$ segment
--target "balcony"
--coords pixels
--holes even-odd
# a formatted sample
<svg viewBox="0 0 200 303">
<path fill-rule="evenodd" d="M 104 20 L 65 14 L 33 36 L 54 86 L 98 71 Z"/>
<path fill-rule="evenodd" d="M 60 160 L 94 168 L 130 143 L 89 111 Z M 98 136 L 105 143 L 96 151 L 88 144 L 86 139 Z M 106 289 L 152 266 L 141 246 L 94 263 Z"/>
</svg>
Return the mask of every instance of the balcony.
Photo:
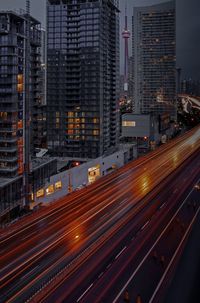
<svg viewBox="0 0 200 303">
<path fill-rule="evenodd" d="M 18 170 L 18 165 L 11 167 L 1 167 L 0 165 L 0 173 L 6 173 L 4 172 L 12 173 Z"/>
<path fill-rule="evenodd" d="M 0 155 L 0 162 L 10 162 L 8 163 L 17 162 L 18 161 L 18 157 L 17 156 L 11 157 L 1 157 Z"/>
<path fill-rule="evenodd" d="M 12 153 L 17 152 L 17 147 L 0 147 L 0 152 L 5 152 Z"/>
<path fill-rule="evenodd" d="M 1 88 L 0 86 L 0 94 L 15 94 L 16 92 L 16 90 L 12 88 Z"/>
<path fill-rule="evenodd" d="M 0 142 L 5 143 L 14 143 L 19 139 L 16 137 L 4 137 L 0 136 Z"/>
</svg>

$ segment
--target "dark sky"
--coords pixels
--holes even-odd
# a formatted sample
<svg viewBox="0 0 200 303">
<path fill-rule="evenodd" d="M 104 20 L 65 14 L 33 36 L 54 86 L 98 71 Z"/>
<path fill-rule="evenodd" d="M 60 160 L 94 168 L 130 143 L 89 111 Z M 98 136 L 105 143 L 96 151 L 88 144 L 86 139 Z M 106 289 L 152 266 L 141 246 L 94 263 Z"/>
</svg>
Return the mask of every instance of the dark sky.
<svg viewBox="0 0 200 303">
<path fill-rule="evenodd" d="M 177 0 L 177 66 L 182 67 L 183 71 L 183 77 L 191 77 L 195 79 L 200 79 L 200 0 Z M 34 17 L 40 20 L 45 27 L 45 0 L 31 0 L 31 11 Z M 127 0 L 128 13 L 129 21 L 129 27 L 131 31 L 131 18 L 133 9 L 133 5 L 137 6 L 148 5 L 167 1 L 165 0 Z M 12 9 L 25 8 L 25 0 L 0 0 L 0 9 Z M 120 0 L 121 18 L 121 30 L 124 23 L 123 17 L 126 0 Z M 123 45 L 121 45 L 121 56 L 123 61 Z M 122 61 L 120 66 L 122 67 Z"/>
</svg>

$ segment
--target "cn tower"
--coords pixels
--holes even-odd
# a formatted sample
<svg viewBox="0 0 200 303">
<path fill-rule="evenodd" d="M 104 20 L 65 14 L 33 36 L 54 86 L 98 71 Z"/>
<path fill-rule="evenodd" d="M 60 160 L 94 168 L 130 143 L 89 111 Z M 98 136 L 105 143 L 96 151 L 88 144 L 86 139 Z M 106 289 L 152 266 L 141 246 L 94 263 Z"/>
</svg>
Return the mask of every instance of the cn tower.
<svg viewBox="0 0 200 303">
<path fill-rule="evenodd" d="M 130 31 L 128 30 L 127 13 L 127 6 L 126 4 L 125 11 L 125 27 L 122 33 L 122 36 L 124 40 L 124 47 L 125 45 L 124 52 L 124 91 L 127 92 L 128 90 L 128 56 L 129 58 L 128 51 L 128 40 L 130 37 Z"/>
</svg>

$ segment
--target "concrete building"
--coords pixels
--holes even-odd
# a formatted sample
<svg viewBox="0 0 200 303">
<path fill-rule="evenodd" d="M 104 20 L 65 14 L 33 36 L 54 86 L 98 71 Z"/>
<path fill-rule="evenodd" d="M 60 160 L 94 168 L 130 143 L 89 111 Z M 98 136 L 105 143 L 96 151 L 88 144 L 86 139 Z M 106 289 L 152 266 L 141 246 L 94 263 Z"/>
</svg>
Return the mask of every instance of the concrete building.
<svg viewBox="0 0 200 303">
<path fill-rule="evenodd" d="M 80 189 L 85 186 L 94 182 L 100 178 L 115 171 L 133 159 L 137 158 L 137 146 L 134 144 L 121 145 L 119 150 L 111 155 L 106 156 L 102 156 L 77 166 L 54 175 L 49 178 L 48 182 L 37 191 L 34 195 L 34 200 L 36 204 L 43 202 L 46 203 L 52 202 L 59 198 L 60 198 L 72 191 Z M 64 162 L 67 163 L 68 159 Z"/>
<path fill-rule="evenodd" d="M 119 71 L 119 18 L 118 1 L 110 0 L 90 0 L 92 1 L 78 0 L 47 0 L 47 129 L 48 149 L 53 155 L 60 156 L 89 158 L 96 158 L 108 151 L 114 151 L 118 143 L 119 124 L 118 119 L 119 113 L 118 109 Z"/>
<path fill-rule="evenodd" d="M 174 123 L 171 123 L 170 116 L 169 114 L 161 114 L 157 116 L 150 114 L 133 114 L 129 113 L 131 114 L 126 114 L 122 115 L 122 137 L 123 141 L 131 143 L 136 142 L 138 147 L 138 151 L 142 150 L 146 150 L 153 149 L 158 145 L 162 143 L 166 143 L 167 139 L 172 138 L 174 131 Z"/>
<path fill-rule="evenodd" d="M 134 78 L 134 109 L 136 114 L 146 114 L 153 113 L 155 116 L 163 113 L 169 113 L 172 118 L 176 120 L 176 17 L 175 0 L 156 5 L 143 7 L 134 7 L 133 18 L 133 42 L 132 40 L 133 52 Z"/>
</svg>

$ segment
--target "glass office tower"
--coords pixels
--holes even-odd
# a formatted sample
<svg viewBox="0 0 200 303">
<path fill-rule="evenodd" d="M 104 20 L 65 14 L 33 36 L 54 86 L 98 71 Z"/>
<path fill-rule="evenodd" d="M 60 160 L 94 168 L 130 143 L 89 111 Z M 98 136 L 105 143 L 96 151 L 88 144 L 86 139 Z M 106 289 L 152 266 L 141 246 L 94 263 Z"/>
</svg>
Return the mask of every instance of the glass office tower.
<svg viewBox="0 0 200 303">
<path fill-rule="evenodd" d="M 119 27 L 118 6 L 117 1 L 111 0 L 94 0 L 90 1 L 82 0 L 47 0 L 47 133 L 48 147 L 53 155 L 86 158 L 95 158 L 115 149 L 117 145 L 118 135 L 118 114 L 119 46 Z"/>
<path fill-rule="evenodd" d="M 132 43 L 133 49 L 134 79 L 134 107 L 136 113 L 152 113 L 156 114 L 169 113 L 172 117 L 176 117 L 176 17 L 175 1 L 168 2 L 156 5 L 143 7 L 135 7 L 133 15 L 133 39 Z"/>
</svg>

